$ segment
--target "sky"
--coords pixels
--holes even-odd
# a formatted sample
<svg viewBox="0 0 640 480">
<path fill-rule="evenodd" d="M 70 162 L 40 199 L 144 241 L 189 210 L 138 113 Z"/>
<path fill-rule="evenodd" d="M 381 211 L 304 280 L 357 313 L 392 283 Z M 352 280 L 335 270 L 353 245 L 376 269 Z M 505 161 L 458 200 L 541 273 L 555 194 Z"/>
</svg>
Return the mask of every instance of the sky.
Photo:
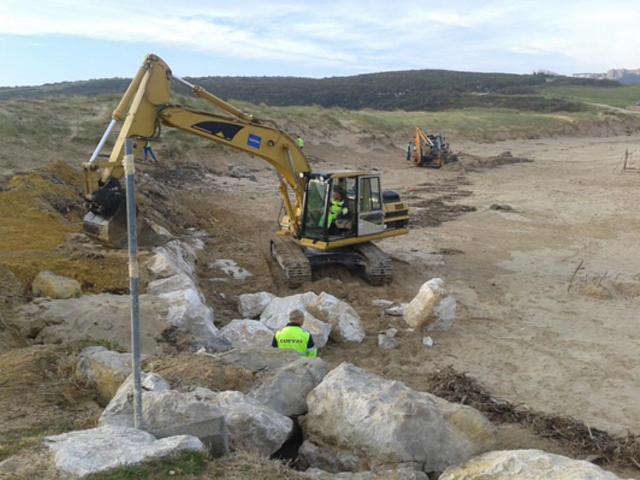
<svg viewBox="0 0 640 480">
<path fill-rule="evenodd" d="M 383 1 L 235 0 L 0 0 L 0 86 L 33 85 L 69 80 L 132 76 L 148 52 L 161 56 L 178 76 L 234 75 L 275 75 L 321 77 L 383 71 L 431 68 L 470 71 L 527 73 L 542 69 L 562 74 L 605 71 L 611 68 L 640 68 L 640 0 L 447 0 L 431 1 L 387 0 Z"/>
</svg>

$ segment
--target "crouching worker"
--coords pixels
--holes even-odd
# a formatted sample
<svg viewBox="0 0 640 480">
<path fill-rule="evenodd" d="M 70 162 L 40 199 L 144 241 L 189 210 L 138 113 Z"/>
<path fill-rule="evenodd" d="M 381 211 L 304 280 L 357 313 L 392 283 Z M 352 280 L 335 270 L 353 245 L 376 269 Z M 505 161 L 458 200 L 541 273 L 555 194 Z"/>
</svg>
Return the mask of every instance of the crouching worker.
<svg viewBox="0 0 640 480">
<path fill-rule="evenodd" d="M 299 310 L 293 310 L 289 316 L 289 323 L 282 329 L 275 333 L 272 343 L 273 347 L 281 349 L 290 349 L 298 352 L 302 356 L 313 358 L 317 357 L 317 349 L 314 344 L 312 336 L 309 332 L 302 328 L 304 321 L 304 313 Z"/>
</svg>

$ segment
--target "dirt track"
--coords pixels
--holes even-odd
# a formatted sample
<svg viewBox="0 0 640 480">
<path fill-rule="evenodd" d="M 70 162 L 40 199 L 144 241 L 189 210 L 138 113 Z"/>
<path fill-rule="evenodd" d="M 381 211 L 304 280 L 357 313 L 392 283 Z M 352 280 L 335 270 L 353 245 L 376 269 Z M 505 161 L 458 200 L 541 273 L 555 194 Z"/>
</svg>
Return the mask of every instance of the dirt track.
<svg viewBox="0 0 640 480">
<path fill-rule="evenodd" d="M 326 160 L 313 168 L 327 170 L 347 166 L 377 168 L 383 174 L 385 187 L 398 189 L 412 204 L 429 205 L 428 199 L 436 198 L 443 216 L 441 225 L 418 224 L 409 236 L 387 240 L 381 245 L 395 258 L 396 280 L 389 288 L 373 288 L 339 269 L 326 272 L 330 276 L 305 287 L 330 291 L 348 299 L 364 316 L 369 334 L 391 325 L 403 326 L 401 320 L 383 316 L 369 305 L 372 298 L 409 301 L 423 281 L 441 275 L 453 285 L 460 305 L 458 322 L 450 332 L 433 334 L 436 348 L 423 348 L 420 335 L 401 332 L 403 348 L 380 354 L 374 337 L 348 350 L 330 346 L 323 355 L 331 361 L 350 360 L 420 388 L 425 375 L 434 368 L 450 364 L 460 371 L 467 371 L 498 397 L 545 412 L 572 416 L 614 433 L 640 432 L 640 368 L 636 362 L 640 352 L 640 334 L 636 327 L 640 288 L 640 262 L 636 254 L 640 225 L 634 200 L 640 173 L 620 173 L 624 151 L 639 140 L 633 137 L 597 139 L 557 139 L 504 142 L 490 145 L 459 142 L 455 146 L 465 152 L 486 157 L 506 151 L 535 161 L 464 172 L 456 167 L 445 170 L 416 170 L 394 150 L 341 150 L 322 145 L 309 148 L 311 154 Z M 282 293 L 288 290 L 272 277 L 264 244 L 265 231 L 271 231 L 278 204 L 275 189 L 244 179 L 217 179 L 217 224 L 212 226 L 211 255 L 218 258 L 232 258 L 256 275 L 243 285 L 225 281 L 213 269 L 202 276 L 209 284 L 208 291 L 223 323 L 235 315 L 233 297 L 244 290 L 267 289 Z M 273 174 L 255 160 L 241 160 L 261 179 L 270 180 Z M 510 211 L 490 209 L 491 204 L 509 205 Z M 231 211 L 241 211 L 246 217 L 234 222 Z"/>
</svg>

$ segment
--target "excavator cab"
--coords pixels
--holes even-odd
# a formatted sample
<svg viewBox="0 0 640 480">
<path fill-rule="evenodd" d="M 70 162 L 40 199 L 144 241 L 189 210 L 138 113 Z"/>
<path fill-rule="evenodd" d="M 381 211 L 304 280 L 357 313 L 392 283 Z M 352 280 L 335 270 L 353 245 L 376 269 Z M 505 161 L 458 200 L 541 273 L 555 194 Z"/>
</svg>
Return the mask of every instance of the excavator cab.
<svg viewBox="0 0 640 480">
<path fill-rule="evenodd" d="M 356 237 L 378 234 L 386 230 L 385 219 L 379 176 L 367 174 L 363 172 L 339 172 L 331 174 L 311 174 L 307 181 L 301 237 L 317 242 L 330 243 Z"/>
</svg>

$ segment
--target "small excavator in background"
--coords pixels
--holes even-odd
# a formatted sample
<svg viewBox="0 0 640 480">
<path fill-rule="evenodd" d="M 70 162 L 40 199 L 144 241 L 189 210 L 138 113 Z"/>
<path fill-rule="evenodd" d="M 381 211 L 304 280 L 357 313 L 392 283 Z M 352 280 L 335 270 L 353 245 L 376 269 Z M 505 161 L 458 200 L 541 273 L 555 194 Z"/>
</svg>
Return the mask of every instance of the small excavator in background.
<svg viewBox="0 0 640 480">
<path fill-rule="evenodd" d="M 457 156 L 451 153 L 450 147 L 444 136 L 438 134 L 434 135 L 427 134 L 422 128 L 416 127 L 414 142 L 408 156 L 414 163 L 417 167 L 441 168 L 444 164 L 453 162 L 457 160 Z"/>
<path fill-rule="evenodd" d="M 123 160 L 125 139 L 134 139 L 134 155 L 140 156 L 147 142 L 159 137 L 161 126 L 171 127 L 263 159 L 276 170 L 285 213 L 279 219 L 279 230 L 270 241 L 271 254 L 281 268 L 289 286 L 297 286 L 311 279 L 312 267 L 328 264 L 337 264 L 359 269 L 370 284 L 381 285 L 392 280 L 392 266 L 390 258 L 372 242 L 408 233 L 408 207 L 395 192 L 383 191 L 379 174 L 362 171 L 338 171 L 322 173 L 313 172 L 296 141 L 270 121 L 257 119 L 201 88 L 173 75 L 167 64 L 154 54 L 147 56 L 112 114 L 112 119 L 89 161 L 84 164 L 84 195 L 89 210 L 84 219 L 84 232 L 105 244 L 115 247 L 124 247 L 126 240 L 126 222 L 125 193 L 120 181 L 124 177 Z M 222 111 L 224 115 L 171 103 L 171 79 L 186 85 L 194 95 Z M 108 160 L 99 159 L 99 153 L 117 122 L 123 122 Z"/>
</svg>

